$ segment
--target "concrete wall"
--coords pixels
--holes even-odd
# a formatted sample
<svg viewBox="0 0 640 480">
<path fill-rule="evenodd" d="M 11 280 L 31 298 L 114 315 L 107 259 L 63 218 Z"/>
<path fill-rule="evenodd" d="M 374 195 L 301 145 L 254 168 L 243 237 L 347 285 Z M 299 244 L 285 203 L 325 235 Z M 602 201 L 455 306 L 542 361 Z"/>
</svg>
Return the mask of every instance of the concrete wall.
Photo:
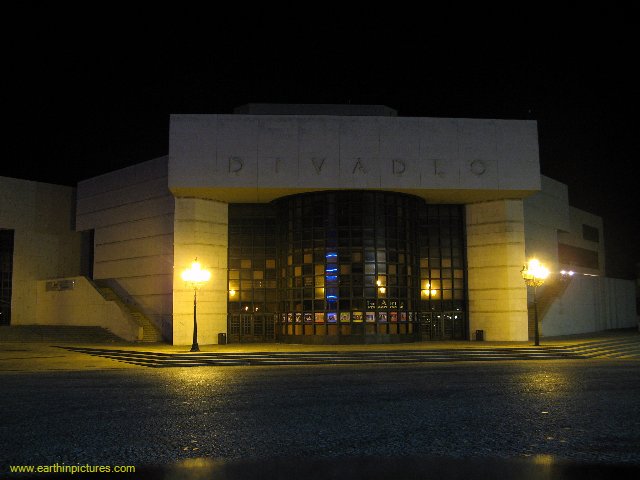
<svg viewBox="0 0 640 480">
<path fill-rule="evenodd" d="M 541 182 L 542 190 L 523 200 L 525 228 L 526 259 L 537 258 L 553 272 L 559 271 L 558 256 L 558 231 L 569 231 L 571 226 L 568 193 L 568 189 L 566 185 L 547 177 L 541 176 Z"/>
<path fill-rule="evenodd" d="M 208 198 L 230 202 L 266 202 L 283 195 L 321 189 L 386 189 L 415 194 L 433 203 L 465 203 L 504 198 L 520 198 L 540 188 L 537 129 L 534 121 L 422 118 L 286 115 L 171 115 L 169 157 L 169 187 L 176 196 Z"/>
<path fill-rule="evenodd" d="M 466 205 L 469 318 L 469 324 L 472 340 L 476 330 L 484 330 L 484 339 L 490 341 L 524 341 L 528 340 L 527 319 L 527 291 L 520 274 L 524 259 L 525 245 L 523 207 L 521 200 L 504 200 Z"/>
<path fill-rule="evenodd" d="M 142 340 L 142 330 L 135 321 L 131 319 L 126 309 L 120 307 L 116 302 L 105 300 L 90 282 L 84 277 L 79 276 L 68 278 L 45 280 L 37 282 L 37 295 L 36 312 L 37 324 L 47 325 L 99 326 L 107 329 L 116 335 L 128 341 Z M 61 290 L 47 288 L 47 286 L 61 281 L 66 282 L 72 288 Z"/>
<path fill-rule="evenodd" d="M 635 327 L 637 323 L 637 316 L 635 310 L 635 288 L 634 281 L 599 277 L 576 275 L 571 281 L 563 295 L 555 300 L 542 320 L 542 336 L 548 336 L 567 335 L 600 331 L 604 330 Z"/>
<path fill-rule="evenodd" d="M 95 230 L 94 279 L 104 281 L 125 300 L 135 305 L 160 328 L 165 338 L 171 339 L 171 330 L 173 274 L 173 222 L 175 202 L 167 186 L 167 157 L 162 157 L 80 182 L 78 186 L 77 231 Z"/>
<path fill-rule="evenodd" d="M 175 240 L 174 249 L 175 267 L 173 279 L 173 343 L 179 345 L 191 344 L 193 337 L 193 302 L 194 290 L 182 280 L 181 275 L 184 270 L 189 268 L 196 257 L 203 268 L 211 271 L 211 279 L 199 289 L 197 305 L 198 331 L 198 340 L 200 344 L 212 344 L 218 342 L 218 333 L 227 333 L 227 289 L 228 207 L 226 203 L 210 200 L 190 198 L 177 198 L 175 214 Z"/>
<path fill-rule="evenodd" d="M 542 190 L 524 199 L 526 254 L 527 258 L 537 258 L 554 273 L 564 269 L 571 269 L 577 272 L 601 276 L 605 274 L 605 256 L 603 234 L 603 223 L 601 217 L 576 208 L 569 205 L 568 188 L 565 184 L 542 175 L 541 180 Z M 598 252 L 599 267 L 595 269 L 563 264 L 559 261 L 558 248 L 559 243 Z M 600 242 L 595 242 L 583 239 L 582 225 L 584 224 L 597 228 L 600 235 Z"/>
<path fill-rule="evenodd" d="M 36 312 L 37 280 L 61 276 L 72 276 L 80 274 L 81 255 L 81 235 L 74 231 L 74 217 L 75 189 L 71 187 L 0 177 L 0 228 L 14 229 L 14 245 L 12 290 L 12 325 L 29 324 L 37 323 Z"/>
<path fill-rule="evenodd" d="M 589 268 L 582 266 L 564 264 L 560 264 L 561 268 L 569 269 L 583 273 L 605 276 L 605 250 L 603 226 L 603 221 L 601 217 L 573 207 L 569 207 L 569 211 L 570 223 L 568 231 L 559 232 L 558 237 L 558 242 L 567 245 L 573 246 L 592 251 L 598 252 L 598 268 Z M 583 233 L 583 224 L 597 229 L 599 234 L 599 240 L 596 242 L 584 238 Z"/>
</svg>

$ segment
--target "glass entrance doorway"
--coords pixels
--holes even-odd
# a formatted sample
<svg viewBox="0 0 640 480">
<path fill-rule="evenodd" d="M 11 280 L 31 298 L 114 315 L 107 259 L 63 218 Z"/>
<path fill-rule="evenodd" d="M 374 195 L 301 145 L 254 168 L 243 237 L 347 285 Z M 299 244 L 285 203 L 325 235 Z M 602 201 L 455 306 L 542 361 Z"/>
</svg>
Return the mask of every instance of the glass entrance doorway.
<svg viewBox="0 0 640 480">
<path fill-rule="evenodd" d="M 267 314 L 233 314 L 228 316 L 228 343 L 240 343 L 244 342 L 248 343 L 257 342 L 271 342 L 275 341 L 275 316 Z"/>
<path fill-rule="evenodd" d="M 466 339 L 465 330 L 465 320 L 462 312 L 424 312 L 419 314 L 420 338 L 422 341 L 433 340 L 462 340 Z"/>
</svg>

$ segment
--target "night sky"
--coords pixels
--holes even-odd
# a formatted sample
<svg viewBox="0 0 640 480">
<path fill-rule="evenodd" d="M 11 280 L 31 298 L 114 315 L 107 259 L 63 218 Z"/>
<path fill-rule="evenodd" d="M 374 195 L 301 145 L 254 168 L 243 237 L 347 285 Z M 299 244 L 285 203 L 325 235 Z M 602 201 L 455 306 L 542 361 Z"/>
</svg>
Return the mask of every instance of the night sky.
<svg viewBox="0 0 640 480">
<path fill-rule="evenodd" d="M 170 113 L 232 113 L 234 107 L 249 103 L 327 103 L 380 104 L 396 109 L 400 116 L 537 119 L 542 173 L 569 185 L 570 204 L 604 217 L 608 275 L 633 278 L 640 255 L 640 225 L 637 162 L 640 133 L 636 116 L 640 97 L 640 83 L 635 68 L 639 58 L 631 12 L 611 10 L 525 14 L 510 12 L 511 20 L 473 23 L 473 11 L 462 24 L 457 12 L 430 18 L 420 28 L 397 21 L 394 15 L 346 18 L 331 11 L 318 13 L 312 25 L 307 18 L 213 17 L 192 12 L 164 10 L 153 22 L 142 8 L 91 15 L 80 12 L 81 21 L 57 21 L 61 13 L 51 7 L 24 7 L 30 10 L 15 13 L 18 34 L 10 39 L 4 60 L 7 134 L 0 175 L 68 185 L 102 173 L 167 154 Z M 405 23 L 417 12 L 405 12 Z"/>
</svg>

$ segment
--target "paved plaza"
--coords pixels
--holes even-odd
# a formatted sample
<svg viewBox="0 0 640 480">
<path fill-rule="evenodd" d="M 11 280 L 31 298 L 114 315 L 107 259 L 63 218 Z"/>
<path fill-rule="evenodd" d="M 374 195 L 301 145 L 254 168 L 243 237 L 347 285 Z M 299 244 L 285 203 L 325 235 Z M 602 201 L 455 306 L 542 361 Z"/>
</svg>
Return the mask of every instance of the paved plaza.
<svg viewBox="0 0 640 480">
<path fill-rule="evenodd" d="M 578 478 L 588 470 L 594 478 L 619 478 L 640 468 L 640 361 L 627 344 L 612 349 L 612 339 L 573 339 L 550 342 L 545 346 L 571 355 L 539 359 L 529 353 L 532 345 L 479 345 L 475 342 L 356 347 L 271 346 L 272 358 L 323 358 L 323 362 L 305 362 L 298 364 L 239 363 L 199 365 L 173 365 L 166 369 L 129 361 L 133 354 L 189 356 L 188 348 L 162 345 L 60 345 L 7 343 L 0 345 L 0 378 L 3 401 L 0 428 L 1 474 L 12 465 L 136 465 L 139 478 L 166 477 L 168 471 L 188 472 L 183 478 L 197 478 L 196 472 L 224 474 L 228 478 L 254 478 L 257 471 L 265 478 L 390 478 L 392 472 L 407 476 L 440 472 L 439 478 L 487 478 L 487 471 L 505 478 Z M 265 345 L 241 346 L 202 346 L 202 353 L 189 355 L 210 358 L 264 358 Z M 438 351 L 439 361 L 394 362 L 398 352 L 418 356 Z M 481 352 L 505 351 L 514 356 L 519 348 L 525 358 L 482 359 Z M 331 358 L 367 358 L 364 362 L 330 363 Z M 479 356 L 472 361 L 456 358 L 464 349 Z M 127 356 L 115 359 L 104 351 L 128 352 Z M 385 361 L 370 361 L 376 355 Z"/>
</svg>

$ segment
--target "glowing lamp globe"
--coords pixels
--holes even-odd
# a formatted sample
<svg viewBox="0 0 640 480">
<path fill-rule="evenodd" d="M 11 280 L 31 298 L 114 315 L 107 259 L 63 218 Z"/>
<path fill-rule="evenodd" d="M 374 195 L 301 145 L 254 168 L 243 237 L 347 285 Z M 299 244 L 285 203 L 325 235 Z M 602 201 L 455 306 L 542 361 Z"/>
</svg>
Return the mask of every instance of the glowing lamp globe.
<svg viewBox="0 0 640 480">
<path fill-rule="evenodd" d="M 202 269 L 200 264 L 197 260 L 192 263 L 191 268 L 183 271 L 181 275 L 182 279 L 186 282 L 191 283 L 195 285 L 200 285 L 210 280 L 211 274 L 208 270 Z"/>
</svg>

